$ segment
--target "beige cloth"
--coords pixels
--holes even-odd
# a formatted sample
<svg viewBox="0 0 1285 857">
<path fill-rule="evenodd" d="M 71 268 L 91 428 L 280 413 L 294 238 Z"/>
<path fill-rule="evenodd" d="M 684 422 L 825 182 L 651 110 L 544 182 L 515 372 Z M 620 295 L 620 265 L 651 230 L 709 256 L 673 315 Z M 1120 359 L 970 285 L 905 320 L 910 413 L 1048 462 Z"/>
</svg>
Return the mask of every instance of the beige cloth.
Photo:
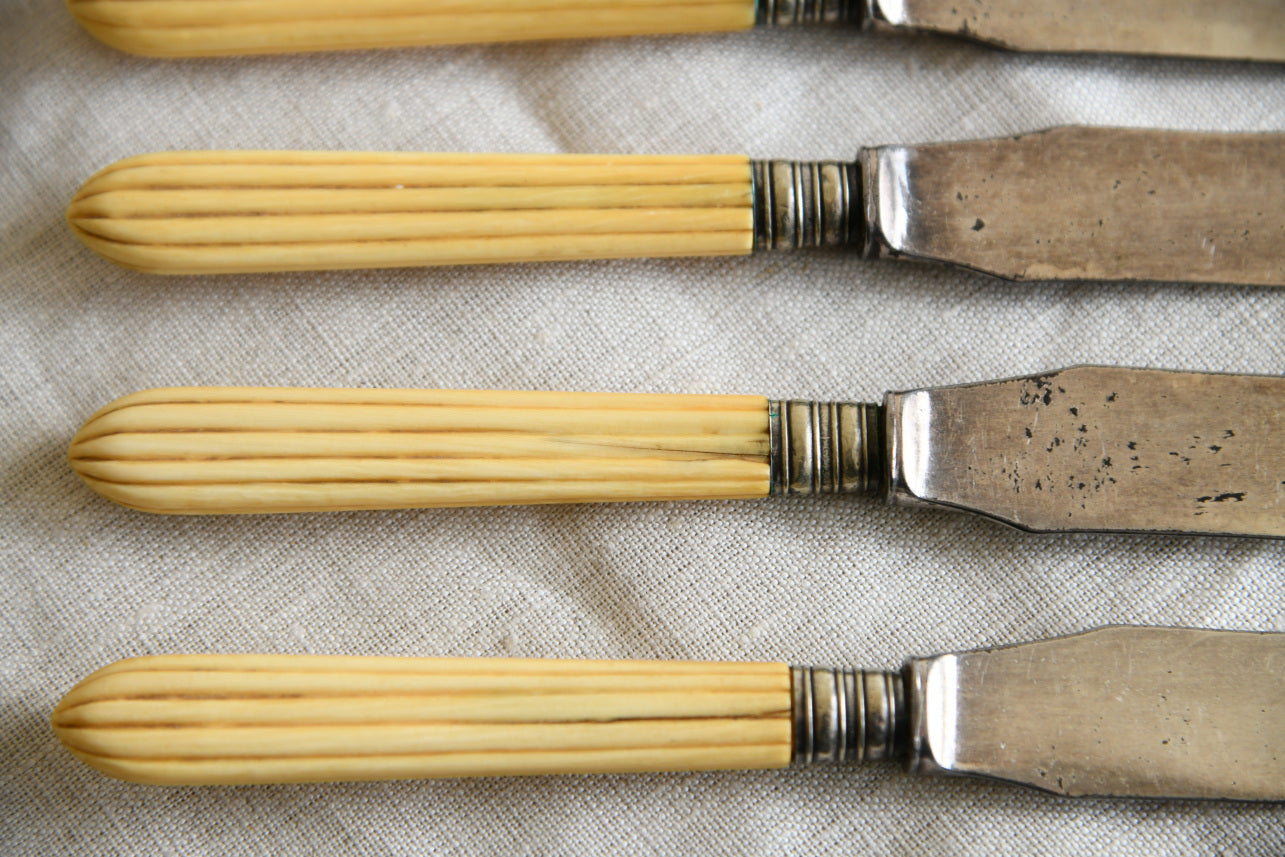
<svg viewBox="0 0 1285 857">
<path fill-rule="evenodd" d="M 79 423 L 109 399 L 149 386 L 195 384 L 402 386 L 755 393 L 781 397 L 876 398 L 883 390 L 986 379 L 1085 362 L 1268 373 L 1285 371 L 1285 291 L 1221 287 L 1009 285 L 939 268 L 820 255 L 178 279 L 121 271 L 80 247 L 62 222 L 62 209 L 82 179 L 113 160 L 149 150 L 235 147 L 568 152 L 730 152 L 805 159 L 851 157 L 859 145 L 998 135 L 1069 123 L 1240 130 L 1285 130 L 1285 77 L 1280 67 L 1135 59 L 1016 56 L 948 40 L 802 31 L 556 44 L 173 62 L 132 59 L 90 40 L 58 4 L 0 0 L 0 454 L 2 458 L 0 640 L 0 854 L 746 853 L 751 854 L 1265 854 L 1285 851 L 1279 807 L 1062 801 L 980 781 L 913 779 L 893 768 L 167 790 L 120 784 L 88 770 L 57 745 L 46 720 L 58 697 L 92 669 L 128 655 L 197 651 L 761 659 L 887 667 L 912 654 L 1031 639 L 1115 621 L 1285 630 L 1285 543 L 1185 538 L 1030 537 L 969 517 L 888 508 L 863 499 L 418 511 L 311 516 L 169 519 L 131 512 L 95 497 L 67 468 L 63 450 Z"/>
</svg>

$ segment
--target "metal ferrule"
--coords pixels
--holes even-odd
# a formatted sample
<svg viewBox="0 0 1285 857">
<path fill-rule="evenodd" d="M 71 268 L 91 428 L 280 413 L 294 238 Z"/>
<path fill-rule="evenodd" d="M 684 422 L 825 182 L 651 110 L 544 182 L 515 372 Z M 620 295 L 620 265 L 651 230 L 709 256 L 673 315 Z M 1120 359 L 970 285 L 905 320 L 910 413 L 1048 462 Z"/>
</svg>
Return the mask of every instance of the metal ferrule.
<svg viewBox="0 0 1285 857">
<path fill-rule="evenodd" d="M 837 763 L 896 758 L 904 754 L 909 722 L 902 674 L 894 672 L 875 672 L 807 667 L 792 667 L 793 764 Z"/>
<path fill-rule="evenodd" d="M 786 26 L 802 24 L 831 23 L 861 23 L 867 18 L 869 0 L 758 0 L 756 7 L 756 25 L 761 26 Z"/>
<path fill-rule="evenodd" d="M 771 493 L 789 495 L 871 492 L 879 486 L 883 472 L 882 407 L 874 404 L 791 400 L 769 402 L 769 426 L 771 446 Z"/>
<path fill-rule="evenodd" d="M 863 246 L 865 242 L 865 218 L 861 187 L 861 174 L 857 163 L 781 161 L 752 161 L 754 209 L 754 246 L 756 250 L 818 247 Z"/>
</svg>

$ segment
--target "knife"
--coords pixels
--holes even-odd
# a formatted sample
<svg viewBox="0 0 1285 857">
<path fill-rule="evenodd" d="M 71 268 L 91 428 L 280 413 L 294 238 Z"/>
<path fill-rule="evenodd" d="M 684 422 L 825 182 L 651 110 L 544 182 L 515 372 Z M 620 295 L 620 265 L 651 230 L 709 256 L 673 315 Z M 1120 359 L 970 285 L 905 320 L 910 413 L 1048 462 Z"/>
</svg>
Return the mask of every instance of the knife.
<svg viewBox="0 0 1285 857">
<path fill-rule="evenodd" d="M 70 444 L 70 465 L 96 492 L 123 505 L 149 512 L 187 514 L 257 513 L 541 503 L 748 498 L 831 493 L 868 493 L 895 504 L 964 510 L 1034 532 L 1121 531 L 1285 537 L 1285 378 L 1087 366 L 993 382 L 891 393 L 881 403 L 776 401 L 754 396 L 275 388 L 173 388 L 146 391 L 115 400 L 88 420 Z"/>
<path fill-rule="evenodd" d="M 1127 0 L 972 0 L 966 5 L 950 0 L 688 0 L 680 5 L 661 0 L 544 0 L 535 7 L 520 0 L 153 0 L 67 0 L 71 12 L 92 35 L 111 46 L 131 53 L 161 57 L 267 53 L 529 40 L 726 31 L 805 24 L 838 24 L 864 30 L 903 30 L 939 33 L 1024 51 L 1101 52 L 1275 61 L 1285 61 L 1285 25 L 1278 0 Z"/>
<path fill-rule="evenodd" d="M 961 774 L 997 779 L 1062 795 L 1285 801 L 1285 634 L 1116 626 L 1041 642 L 910 659 L 900 672 L 788 667 L 784 664 L 250 655 L 151 656 L 122 661 L 95 672 L 66 694 L 51 718 L 56 734 L 74 755 L 101 772 L 130 782 L 171 785 L 211 785 L 442 777 L 767 768 L 886 759 L 902 761 L 912 773 Z"/>
<path fill-rule="evenodd" d="M 167 152 L 126 159 L 101 170 L 81 187 L 66 213 L 71 229 L 89 247 L 118 264 L 153 273 L 196 274 L 658 256 L 723 255 L 821 246 L 855 251 L 865 258 L 891 257 L 948 263 L 1010 280 L 1136 280 L 1285 285 L 1285 133 L 1233 134 L 1066 127 L 1017 137 L 914 146 L 863 148 L 855 162 L 752 161 L 739 156 L 501 155 L 326 152 Z"/>
</svg>

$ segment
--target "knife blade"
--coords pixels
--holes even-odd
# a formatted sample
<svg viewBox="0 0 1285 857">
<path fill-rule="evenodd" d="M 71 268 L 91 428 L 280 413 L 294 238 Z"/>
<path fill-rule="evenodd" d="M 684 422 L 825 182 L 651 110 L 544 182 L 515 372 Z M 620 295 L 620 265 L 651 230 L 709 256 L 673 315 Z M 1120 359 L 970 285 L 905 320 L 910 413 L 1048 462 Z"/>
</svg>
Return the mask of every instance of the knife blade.
<svg viewBox="0 0 1285 857">
<path fill-rule="evenodd" d="M 259 388 L 176 388 L 147 391 L 115 400 L 89 419 L 71 442 L 68 460 L 88 485 L 105 497 L 137 510 L 176 514 L 221 514 L 610 501 L 728 499 L 839 493 L 870 493 L 891 503 L 972 512 L 1024 530 L 1040 532 L 1111 531 L 1285 537 L 1285 378 L 1088 366 L 991 382 L 888 393 L 882 403 L 769 401 L 755 396 Z"/>
<path fill-rule="evenodd" d="M 236 655 L 151 656 L 118 662 L 85 678 L 64 697 L 51 716 L 57 736 L 80 760 L 108 775 L 133 782 L 170 785 L 240 784 L 437 777 L 765 768 L 889 759 L 903 762 L 911 773 L 975 775 L 1067 795 L 1285 801 L 1285 634 L 1150 627 L 1115 626 L 1035 643 L 910 659 L 900 672 L 728 663 Z"/>
<path fill-rule="evenodd" d="M 126 159 L 99 172 L 82 186 L 66 212 L 70 227 L 89 248 L 124 266 L 152 273 L 196 274 L 662 256 L 721 255 L 821 247 L 851 250 L 866 258 L 889 257 L 955 265 L 1004 279 L 1201 282 L 1285 285 L 1285 135 L 1204 133 L 1080 127 L 1064 127 L 1017 137 L 913 146 L 893 145 L 862 149 L 856 162 L 753 161 L 739 156 L 495 155 L 330 152 L 168 152 Z"/>
<path fill-rule="evenodd" d="M 518 0 L 312 0 L 262 0 L 212 3 L 200 0 L 68 0 L 71 13 L 93 36 L 118 49 L 147 56 L 170 57 L 353 49 L 421 45 L 725 31 L 807 24 L 839 24 L 867 30 L 901 30 L 946 34 L 1015 50 L 1065 52 L 1100 52 L 1274 61 L 1285 61 L 1285 27 L 1277 0 L 1240 0 L 1231 4 L 1206 0 L 973 0 L 965 6 L 946 0 L 689 0 L 679 7 L 661 0 L 617 0 L 609 5 L 596 0 L 544 0 L 536 10 Z"/>
</svg>

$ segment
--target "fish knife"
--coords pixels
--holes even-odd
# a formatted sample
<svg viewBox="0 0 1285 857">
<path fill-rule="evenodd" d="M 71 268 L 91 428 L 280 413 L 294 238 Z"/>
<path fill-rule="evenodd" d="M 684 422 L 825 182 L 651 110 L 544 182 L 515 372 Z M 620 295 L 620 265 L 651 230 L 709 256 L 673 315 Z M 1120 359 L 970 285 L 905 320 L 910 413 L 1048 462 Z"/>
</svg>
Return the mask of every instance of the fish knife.
<svg viewBox="0 0 1285 857">
<path fill-rule="evenodd" d="M 888 393 L 882 403 L 779 401 L 754 396 L 285 388 L 174 388 L 145 391 L 119 399 L 100 410 L 78 431 L 69 449 L 70 464 L 91 488 L 113 501 L 148 512 L 186 514 L 256 513 L 539 503 L 750 498 L 864 492 L 894 504 L 963 510 L 1036 532 L 1121 531 L 1285 537 L 1285 377 L 1085 366 L 999 381 Z"/>
<path fill-rule="evenodd" d="M 681 4 L 657 0 L 549 0 L 534 4 L 520 0 L 147 0 L 67 0 L 72 14 L 93 36 L 120 50 L 149 56 L 172 57 L 354 49 L 421 45 L 727 31 L 809 24 L 845 25 L 853 29 L 917 31 L 950 35 L 1020 51 L 1118 53 L 1285 62 L 1285 20 L 1278 0 L 971 0 L 966 4 L 951 0 L 688 0 Z"/>
<path fill-rule="evenodd" d="M 1285 285 L 1285 133 L 1232 134 L 1082 127 L 1065 127 L 1015 137 L 909 146 L 893 145 L 862 149 L 855 162 L 752 161 L 740 156 L 506 155 L 333 152 L 169 151 L 127 159 L 101 170 L 80 188 L 66 214 L 73 232 L 90 248 L 122 266 L 161 274 L 200 274 L 663 256 L 728 255 L 803 248 L 835 248 L 863 256 L 942 262 L 1010 280 L 1161 281 Z"/>
<path fill-rule="evenodd" d="M 1285 634 L 1151 627 L 1113 626 L 1040 642 L 910 659 L 900 672 L 788 667 L 784 664 L 260 655 L 151 656 L 122 661 L 91 674 L 68 693 L 51 716 L 57 736 L 81 760 L 109 776 L 147 784 L 210 785 L 440 777 L 764 768 L 900 760 L 912 773 L 975 775 L 1067 795 L 1285 801 Z"/>
</svg>

